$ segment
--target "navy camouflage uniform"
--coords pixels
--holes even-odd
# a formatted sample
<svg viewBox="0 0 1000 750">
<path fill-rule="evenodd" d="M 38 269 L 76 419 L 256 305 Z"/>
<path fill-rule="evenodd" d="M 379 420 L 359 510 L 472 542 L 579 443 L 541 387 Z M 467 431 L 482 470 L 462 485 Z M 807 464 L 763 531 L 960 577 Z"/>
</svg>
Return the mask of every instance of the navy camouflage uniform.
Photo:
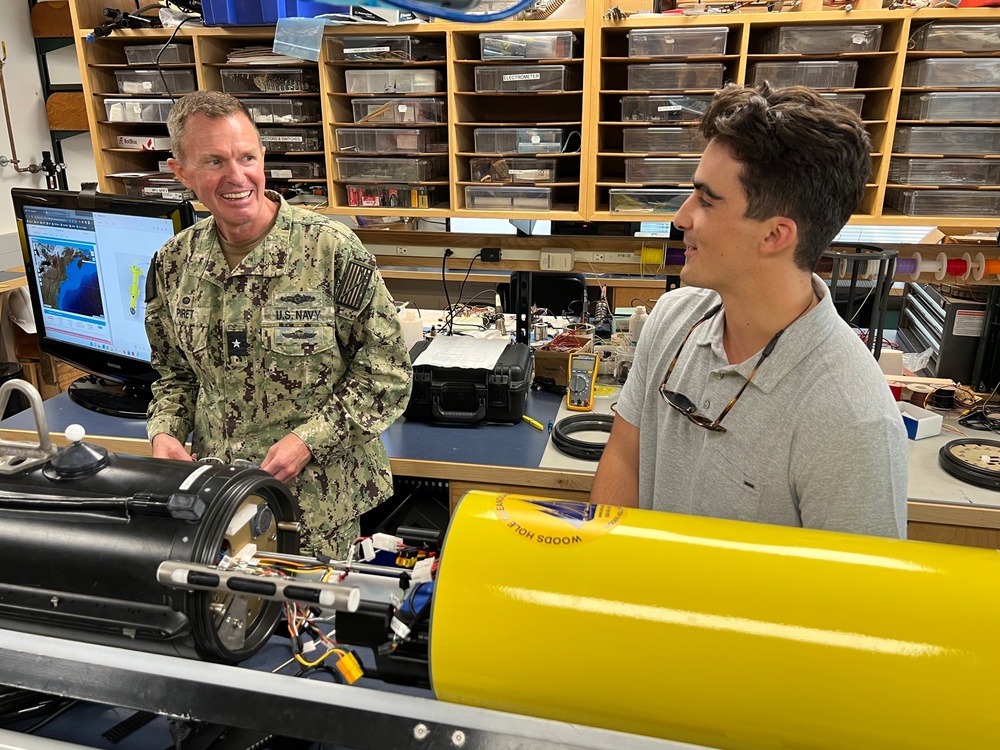
<svg viewBox="0 0 1000 750">
<path fill-rule="evenodd" d="M 411 390 L 412 369 L 393 301 L 376 267 L 374 258 L 349 229 L 318 214 L 291 206 L 273 192 L 267 198 L 281 203 L 273 229 L 231 272 L 218 241 L 214 219 L 210 217 L 173 237 L 155 256 L 147 290 L 146 328 L 152 351 L 152 365 L 160 372 L 148 416 L 148 436 L 166 432 L 184 443 L 193 430 L 192 452 L 200 457 L 215 456 L 228 463 L 240 458 L 261 463 L 271 446 L 292 431 L 311 449 L 312 459 L 289 485 L 298 500 L 303 520 L 302 549 L 343 555 L 356 532 L 358 516 L 388 497 L 393 492 L 388 458 L 379 436 L 404 411 Z"/>
</svg>

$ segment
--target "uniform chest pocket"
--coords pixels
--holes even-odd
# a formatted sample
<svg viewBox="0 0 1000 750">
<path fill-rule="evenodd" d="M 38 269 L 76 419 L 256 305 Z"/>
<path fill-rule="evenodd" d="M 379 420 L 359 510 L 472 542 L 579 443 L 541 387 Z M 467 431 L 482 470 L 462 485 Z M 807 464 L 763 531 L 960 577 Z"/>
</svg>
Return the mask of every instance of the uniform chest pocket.
<svg viewBox="0 0 1000 750">
<path fill-rule="evenodd" d="M 320 322 L 313 324 L 287 324 L 280 322 L 266 322 L 262 328 L 262 342 L 265 348 L 273 354 L 286 357 L 307 357 L 334 349 L 337 345 L 335 326 Z"/>
<path fill-rule="evenodd" d="M 207 348 L 208 342 L 208 325 L 199 323 L 180 323 L 176 325 L 177 335 L 183 349 L 190 353 L 198 353 Z"/>
</svg>

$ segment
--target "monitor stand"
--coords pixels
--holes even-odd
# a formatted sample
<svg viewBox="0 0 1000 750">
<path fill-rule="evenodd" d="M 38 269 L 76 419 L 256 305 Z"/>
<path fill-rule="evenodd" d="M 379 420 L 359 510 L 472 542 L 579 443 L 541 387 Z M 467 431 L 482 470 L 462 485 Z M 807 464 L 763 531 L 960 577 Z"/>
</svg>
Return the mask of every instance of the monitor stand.
<svg viewBox="0 0 1000 750">
<path fill-rule="evenodd" d="M 147 411 L 152 395 L 148 385 L 125 384 L 93 376 L 85 376 L 73 382 L 68 389 L 68 394 L 73 401 L 83 407 L 99 413 L 118 417 L 146 420 Z"/>
</svg>

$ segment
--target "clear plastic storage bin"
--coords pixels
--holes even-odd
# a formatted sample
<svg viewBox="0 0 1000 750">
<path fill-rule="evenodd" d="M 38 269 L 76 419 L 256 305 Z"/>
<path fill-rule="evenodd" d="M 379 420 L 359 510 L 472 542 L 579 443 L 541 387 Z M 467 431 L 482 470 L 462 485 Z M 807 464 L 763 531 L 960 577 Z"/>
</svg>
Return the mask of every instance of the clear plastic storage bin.
<svg viewBox="0 0 1000 750">
<path fill-rule="evenodd" d="M 438 123 L 445 121 L 445 105 L 443 100 L 431 98 L 367 98 L 363 99 L 352 99 L 353 118 L 355 123 L 380 124 Z"/>
<path fill-rule="evenodd" d="M 958 216 L 994 218 L 1000 214 L 1000 192 L 953 190 L 913 190 L 898 188 L 887 188 L 886 193 L 886 205 L 906 215 L 913 216 Z"/>
<path fill-rule="evenodd" d="M 508 182 L 512 183 L 525 182 L 529 183 L 540 182 L 555 182 L 557 163 L 556 159 L 543 159 L 512 157 L 479 157 L 470 160 L 470 180 L 478 182 L 503 183 Z"/>
<path fill-rule="evenodd" d="M 112 99 L 104 100 L 108 121 L 113 122 L 146 122 L 165 123 L 174 103 L 168 99 Z"/>
<path fill-rule="evenodd" d="M 953 23 L 945 21 L 925 24 L 919 28 L 912 34 L 908 45 L 910 49 L 917 50 L 978 52 L 1000 51 L 1000 23 Z"/>
<path fill-rule="evenodd" d="M 581 85 L 580 70 L 562 65 L 527 65 L 523 66 L 476 66 L 475 71 L 475 86 L 477 92 L 483 93 L 548 92 L 555 92 L 579 90 Z"/>
<path fill-rule="evenodd" d="M 543 187 L 500 187 L 466 186 L 465 190 L 466 202 L 466 207 L 471 210 L 502 211 L 547 211 L 551 209 L 551 188 Z"/>
<path fill-rule="evenodd" d="M 180 94 L 192 92 L 197 90 L 194 70 L 131 70 L 127 71 L 119 70 L 115 72 L 119 92 L 123 94 Z"/>
<path fill-rule="evenodd" d="M 628 89 L 633 90 L 715 89 L 722 87 L 725 67 L 722 63 L 656 63 L 654 64 L 633 64 L 628 66 Z"/>
<path fill-rule="evenodd" d="M 1000 92 L 933 92 L 920 94 L 905 94 L 900 97 L 899 119 L 906 120 L 992 121 L 1000 121 Z"/>
<path fill-rule="evenodd" d="M 396 35 L 374 36 L 346 36 L 330 36 L 326 38 L 327 58 L 331 60 L 388 62 L 445 60 L 445 47 L 443 41 L 423 39 L 418 37 Z"/>
<path fill-rule="evenodd" d="M 307 123 L 318 123 L 321 119 L 320 105 L 318 101 L 306 99 L 272 99 L 243 99 L 242 103 L 247 109 L 253 121 L 258 124 Z"/>
<path fill-rule="evenodd" d="M 954 158 L 936 159 L 898 158 L 891 159 L 889 175 L 889 181 L 898 184 L 929 185 L 1000 185 L 1000 161 L 981 159 L 962 159 Z"/>
<path fill-rule="evenodd" d="M 482 154 L 515 154 L 558 153 L 562 152 L 563 132 L 561 128 L 542 127 L 538 128 L 475 128 L 474 133 L 475 151 Z"/>
<path fill-rule="evenodd" d="M 706 144 L 704 139 L 697 127 L 653 128 L 631 128 L 625 129 L 623 137 L 623 151 L 631 153 L 699 153 L 703 151 Z"/>
<path fill-rule="evenodd" d="M 320 179 L 325 177 L 325 167 L 322 162 L 314 161 L 273 160 L 269 158 L 265 160 L 265 176 L 272 179 Z"/>
<path fill-rule="evenodd" d="M 683 204 L 691 194 L 691 190 L 687 189 L 627 188 L 611 188 L 609 192 L 609 208 L 612 213 L 654 213 L 671 214 L 676 212 Z"/>
<path fill-rule="evenodd" d="M 236 94 L 245 93 L 280 93 L 315 92 L 319 90 L 318 74 L 315 70 L 296 68 L 262 68 L 222 69 L 221 74 L 222 88 L 224 92 Z"/>
<path fill-rule="evenodd" d="M 338 151 L 343 152 L 372 153 L 416 153 L 447 150 L 447 143 L 444 139 L 445 133 L 443 129 L 399 128 L 337 128 L 336 133 Z"/>
<path fill-rule="evenodd" d="M 137 177 L 122 178 L 126 191 L 126 195 L 143 197 L 162 198 L 177 200 L 195 200 L 195 194 L 189 190 L 170 172 L 156 174 Z"/>
<path fill-rule="evenodd" d="M 132 65 L 158 64 L 194 63 L 195 59 L 192 45 L 172 43 L 167 45 L 156 44 L 146 45 L 126 45 L 124 48 L 127 64 Z"/>
<path fill-rule="evenodd" d="M 530 59 L 565 59 L 574 57 L 575 35 L 569 31 L 516 32 L 480 33 L 481 59 L 486 60 Z"/>
<path fill-rule="evenodd" d="M 442 157 L 395 158 L 385 159 L 357 157 L 338 157 L 336 161 L 340 179 L 362 182 L 419 182 L 437 179 L 447 175 L 447 159 Z"/>
<path fill-rule="evenodd" d="M 643 29 L 632 30 L 628 33 L 629 57 L 655 57 L 678 56 L 725 55 L 728 27 L 680 27 L 678 28 Z"/>
<path fill-rule="evenodd" d="M 691 183 L 700 160 L 696 158 L 631 158 L 625 160 L 625 181 L 629 183 Z"/>
<path fill-rule="evenodd" d="M 431 93 L 444 91 L 444 79 L 440 71 L 423 69 L 416 70 L 406 69 L 387 69 L 383 70 L 349 70 L 345 72 L 346 93 Z"/>
<path fill-rule="evenodd" d="M 622 97 L 622 121 L 654 122 L 677 121 L 690 121 L 700 119 L 708 107 L 712 99 L 712 95 L 690 95 L 650 96 L 635 95 Z"/>
<path fill-rule="evenodd" d="M 348 205 L 352 207 L 383 208 L 431 208 L 447 200 L 447 188 L 440 186 L 425 186 L 402 184 L 389 184 L 369 185 L 346 185 Z"/>
<path fill-rule="evenodd" d="M 752 64 L 748 77 L 754 84 L 768 81 L 775 87 L 798 85 L 819 89 L 850 88 L 855 84 L 858 66 L 857 61 L 790 61 L 786 62 L 760 62 Z"/>
<path fill-rule="evenodd" d="M 836 92 L 838 93 L 820 93 L 821 97 L 830 99 L 850 109 L 860 116 L 861 116 L 866 94 L 858 93 Z"/>
<path fill-rule="evenodd" d="M 992 58 L 967 58 L 947 59 L 939 58 L 907 62 L 904 68 L 902 85 L 912 87 L 950 87 L 959 88 L 992 87 L 1000 86 L 1000 59 Z"/>
<path fill-rule="evenodd" d="M 989 154 L 1000 153 L 1000 127 L 923 126 L 901 126 L 896 128 L 892 150 L 896 153 L 956 154 Z"/>
<path fill-rule="evenodd" d="M 882 26 L 877 24 L 839 26 L 825 25 L 800 25 L 781 27 L 766 34 L 762 39 L 761 52 L 768 54 L 828 54 L 879 51 L 882 34 Z"/>
<path fill-rule="evenodd" d="M 261 141 L 265 148 L 267 153 L 306 152 L 323 151 L 323 143 L 321 130 L 317 128 L 270 128 L 264 127 L 259 129 Z"/>
</svg>

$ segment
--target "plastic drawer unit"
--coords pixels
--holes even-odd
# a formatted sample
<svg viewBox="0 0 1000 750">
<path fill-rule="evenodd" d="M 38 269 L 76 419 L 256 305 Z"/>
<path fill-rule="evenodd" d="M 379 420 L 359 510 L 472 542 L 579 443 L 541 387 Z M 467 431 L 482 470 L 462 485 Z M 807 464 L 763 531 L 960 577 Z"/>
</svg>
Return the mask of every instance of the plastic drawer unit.
<svg viewBox="0 0 1000 750">
<path fill-rule="evenodd" d="M 659 213 L 668 214 L 675 213 L 683 204 L 691 194 L 691 190 L 687 189 L 626 188 L 611 188 L 609 192 L 609 205 L 611 213 Z"/>
<path fill-rule="evenodd" d="M 178 200 L 195 200 L 195 194 L 189 190 L 171 173 L 161 173 L 141 177 L 123 178 L 126 191 L 126 195 L 133 196 L 160 198 Z"/>
<path fill-rule="evenodd" d="M 321 162 L 311 161 L 298 161 L 265 159 L 265 176 L 272 179 L 320 179 L 325 177 L 325 167 Z"/>
<path fill-rule="evenodd" d="M 877 24 L 836 26 L 838 25 L 800 25 L 780 27 L 766 34 L 761 40 L 761 52 L 767 54 L 831 54 L 879 51 L 882 34 L 882 26 Z"/>
<path fill-rule="evenodd" d="M 725 55 L 728 32 L 728 27 L 682 27 L 680 28 L 636 29 L 628 32 L 629 57 L 655 57 Z"/>
<path fill-rule="evenodd" d="M 107 117 L 110 122 L 132 122 L 165 123 L 173 104 L 171 100 L 157 99 L 111 99 L 104 100 Z"/>
<path fill-rule="evenodd" d="M 551 159 L 512 157 L 478 157 L 470 160 L 470 180 L 478 182 L 503 183 L 522 183 L 551 182 L 555 181 L 557 166 L 557 160 Z"/>
<path fill-rule="evenodd" d="M 518 60 L 567 59 L 573 57 L 576 40 L 575 35 L 569 31 L 544 31 L 540 32 L 506 33 L 480 33 L 481 60 Z"/>
<path fill-rule="evenodd" d="M 398 128 L 336 128 L 337 148 L 338 152 L 375 153 L 418 153 L 447 151 L 447 143 L 444 139 L 444 129 Z"/>
<path fill-rule="evenodd" d="M 703 152 L 706 142 L 697 127 L 673 127 L 663 128 L 652 127 L 648 128 L 629 128 L 624 131 L 623 140 L 623 151 L 630 153 L 698 153 Z"/>
<path fill-rule="evenodd" d="M 861 116 L 866 94 L 858 93 L 836 92 L 838 93 L 821 93 L 820 96 L 831 100 L 854 111 L 857 115 Z"/>
<path fill-rule="evenodd" d="M 957 154 L 991 154 L 1000 152 L 1000 127 L 925 126 L 901 126 L 896 128 L 892 150 L 896 153 Z"/>
<path fill-rule="evenodd" d="M 255 98 L 242 100 L 253 121 L 258 124 L 275 124 L 318 123 L 321 119 L 320 106 L 318 101 L 306 99 Z"/>
<path fill-rule="evenodd" d="M 902 85 L 909 87 L 940 87 L 959 88 L 992 87 L 1000 86 L 1000 59 L 992 58 L 967 58 L 947 59 L 939 58 L 907 62 L 904 68 Z"/>
<path fill-rule="evenodd" d="M 898 119 L 905 120 L 995 121 L 1000 121 L 1000 92 L 931 92 L 920 94 L 903 94 L 900 99 L 899 114 Z"/>
<path fill-rule="evenodd" d="M 166 45 L 157 44 L 147 45 L 125 45 L 124 50 L 127 64 L 131 65 L 160 64 L 173 64 L 194 63 L 195 59 L 192 45 L 171 43 Z"/>
<path fill-rule="evenodd" d="M 547 211 L 551 209 L 551 189 L 546 187 L 503 187 L 465 186 L 466 207 L 470 210 L 501 211 Z"/>
<path fill-rule="evenodd" d="M 369 36 L 344 36 L 327 36 L 326 43 L 328 60 L 348 61 L 396 62 L 445 60 L 445 47 L 443 41 L 422 39 L 418 37 L 401 35 Z"/>
<path fill-rule="evenodd" d="M 445 201 L 448 189 L 441 186 L 423 186 L 403 184 L 381 184 L 375 185 L 367 184 L 365 185 L 346 185 L 348 205 L 352 207 L 385 208 L 431 208 Z"/>
<path fill-rule="evenodd" d="M 443 100 L 431 98 L 366 98 L 364 99 L 352 99 L 353 118 L 355 123 L 364 124 L 405 124 L 436 123 L 445 121 L 445 106 Z"/>
<path fill-rule="evenodd" d="M 437 70 L 381 69 L 379 70 L 349 70 L 345 72 L 345 81 L 347 93 L 355 94 L 366 93 L 380 94 L 389 93 L 427 93 L 444 92 L 444 76 Z"/>
<path fill-rule="evenodd" d="M 628 89 L 633 90 L 649 90 L 716 89 L 722 86 L 725 68 L 722 63 L 655 63 L 651 64 L 632 64 L 628 66 Z"/>
<path fill-rule="evenodd" d="M 622 97 L 622 120 L 644 122 L 687 121 L 699 120 L 707 109 L 712 99 L 712 95 L 692 95 L 652 96 L 633 95 Z"/>
<path fill-rule="evenodd" d="M 968 185 L 973 186 L 1000 185 L 1000 161 L 969 158 L 922 159 L 918 158 L 896 158 L 891 159 L 889 174 L 890 182 L 898 184 L 927 185 Z"/>
<path fill-rule="evenodd" d="M 419 182 L 437 179 L 447 174 L 447 158 L 441 157 L 400 158 L 385 159 L 356 157 L 338 157 L 336 161 L 340 180 L 362 182 Z"/>
<path fill-rule="evenodd" d="M 543 154 L 558 153 L 562 152 L 563 132 L 562 128 L 541 127 L 537 128 L 475 128 L 474 133 L 475 151 L 481 154 Z"/>
<path fill-rule="evenodd" d="M 119 92 L 123 94 L 180 94 L 192 92 L 197 90 L 195 75 L 193 70 L 136 70 L 124 71 L 120 70 L 115 72 Z"/>
<path fill-rule="evenodd" d="M 928 23 L 917 29 L 911 36 L 908 47 L 913 50 L 981 52 L 1000 51 L 1000 23 L 953 23 L 945 21 Z"/>
<path fill-rule="evenodd" d="M 969 190 L 911 190 L 899 188 L 887 188 L 886 193 L 886 204 L 904 214 L 910 216 L 960 216 L 993 218 L 1000 214 L 1000 191 L 992 192 Z"/>
<path fill-rule="evenodd" d="M 791 61 L 787 62 L 759 62 L 751 65 L 748 78 L 755 84 L 767 81 L 775 87 L 798 85 L 819 89 L 850 88 L 855 84 L 858 66 L 857 61 Z"/>
<path fill-rule="evenodd" d="M 259 129 L 261 141 L 268 153 L 303 152 L 314 152 L 323 150 L 323 146 L 321 130 L 317 128 L 270 128 L 264 127 Z"/>
<path fill-rule="evenodd" d="M 475 71 L 475 90 L 480 93 L 562 92 L 579 90 L 581 85 L 580 71 L 563 65 L 526 65 L 522 66 L 476 66 Z"/>
<path fill-rule="evenodd" d="M 629 183 L 691 183 L 700 160 L 696 158 L 630 158 L 625 160 L 625 181 Z"/>
<path fill-rule="evenodd" d="M 319 90 L 318 73 L 314 70 L 299 68 L 270 68 L 263 67 L 248 69 L 222 69 L 221 74 L 222 88 L 224 92 L 235 94 L 250 93 L 282 93 L 315 92 Z"/>
</svg>

